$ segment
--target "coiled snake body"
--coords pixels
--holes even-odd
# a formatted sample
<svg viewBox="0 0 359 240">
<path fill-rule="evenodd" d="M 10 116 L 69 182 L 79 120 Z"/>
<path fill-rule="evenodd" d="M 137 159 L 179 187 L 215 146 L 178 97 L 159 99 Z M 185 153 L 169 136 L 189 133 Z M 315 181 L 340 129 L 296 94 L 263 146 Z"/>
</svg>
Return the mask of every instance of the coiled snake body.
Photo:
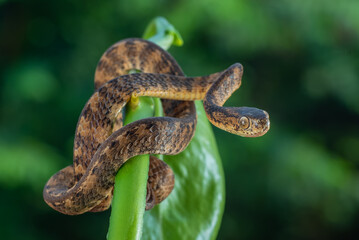
<svg viewBox="0 0 359 240">
<path fill-rule="evenodd" d="M 202 77 L 185 77 L 177 62 L 165 51 L 153 43 L 140 39 L 126 39 L 115 44 L 108 49 L 101 58 L 98 64 L 95 75 L 95 92 L 88 101 L 82 111 L 77 124 L 74 145 L 73 164 L 61 170 L 51 177 L 44 188 L 43 195 L 47 204 L 56 210 L 65 214 L 75 215 L 90 211 L 102 211 L 107 209 L 111 203 L 115 176 L 120 167 L 131 157 L 143 154 L 163 154 L 170 155 L 177 154 L 184 150 L 194 135 L 196 123 L 196 112 L 193 100 L 203 100 L 204 107 L 208 118 L 212 124 L 229 132 L 243 136 L 256 137 L 265 134 L 269 128 L 269 116 L 265 111 L 255 108 L 241 107 L 237 108 L 229 107 L 222 107 L 225 102 L 241 84 L 242 66 L 237 63 L 222 72 Z M 150 209 L 168 196 L 174 185 L 174 179 L 172 171 L 166 164 L 155 157 L 151 157 L 146 201 L 146 209 Z M 152 96 L 161 98 L 165 117 L 156 117 L 144 119 L 122 126 L 122 109 L 132 96 Z M 129 70 L 141 70 L 142 73 L 128 74 Z"/>
</svg>

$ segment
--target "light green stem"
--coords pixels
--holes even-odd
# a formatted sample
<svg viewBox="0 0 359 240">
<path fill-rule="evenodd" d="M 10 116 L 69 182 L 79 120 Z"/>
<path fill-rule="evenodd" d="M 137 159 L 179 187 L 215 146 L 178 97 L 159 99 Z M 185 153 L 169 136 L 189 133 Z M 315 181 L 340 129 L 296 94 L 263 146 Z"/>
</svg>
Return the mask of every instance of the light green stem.
<svg viewBox="0 0 359 240">
<path fill-rule="evenodd" d="M 127 161 L 116 176 L 112 205 L 108 238 L 109 240 L 136 239 L 140 239 L 142 232 L 143 216 L 145 209 L 146 186 L 147 182 L 149 166 L 149 155 L 142 155 L 131 158 Z M 142 118 L 151 117 L 154 115 L 154 103 L 152 98 L 145 97 L 141 97 L 136 108 L 127 107 L 125 115 L 125 125 Z"/>
<path fill-rule="evenodd" d="M 143 217 L 145 209 L 146 199 L 146 190 L 149 166 L 149 155 L 142 155 L 131 158 L 127 161 L 116 176 L 115 183 L 109 228 L 107 236 L 107 240 L 137 240 L 141 238 L 142 233 Z M 158 17 L 153 20 L 147 28 L 143 37 L 156 43 L 166 50 L 173 44 L 179 46 L 183 44 L 182 39 L 176 29 L 162 17 Z M 157 98 L 140 97 L 138 105 L 134 108 L 127 106 L 125 116 L 124 125 L 140 119 L 155 116 L 163 116 L 161 101 Z"/>
</svg>

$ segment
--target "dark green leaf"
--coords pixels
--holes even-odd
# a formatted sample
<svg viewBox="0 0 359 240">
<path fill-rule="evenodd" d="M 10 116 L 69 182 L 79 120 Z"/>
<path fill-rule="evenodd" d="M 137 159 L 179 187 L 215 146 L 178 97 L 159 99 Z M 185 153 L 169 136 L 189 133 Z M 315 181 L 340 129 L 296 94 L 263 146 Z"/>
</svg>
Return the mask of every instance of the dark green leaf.
<svg viewBox="0 0 359 240">
<path fill-rule="evenodd" d="M 196 105 L 198 116 L 198 122 L 195 136 L 190 144 L 185 151 L 178 155 L 174 156 L 165 156 L 165 160 L 175 172 L 175 188 L 168 198 L 163 202 L 152 210 L 145 213 L 145 217 L 143 233 L 143 239 L 215 239 L 220 225 L 224 208 L 225 193 L 224 182 L 224 176 L 221 162 L 212 130 L 206 116 L 201 102 L 197 101 Z"/>
</svg>

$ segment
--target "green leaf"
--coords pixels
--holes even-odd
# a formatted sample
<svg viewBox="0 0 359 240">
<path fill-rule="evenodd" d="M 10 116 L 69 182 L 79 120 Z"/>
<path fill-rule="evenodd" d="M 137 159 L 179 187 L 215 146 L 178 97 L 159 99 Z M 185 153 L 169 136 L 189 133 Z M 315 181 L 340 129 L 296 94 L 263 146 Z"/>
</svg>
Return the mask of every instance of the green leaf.
<svg viewBox="0 0 359 240">
<path fill-rule="evenodd" d="M 211 126 L 207 119 L 201 102 L 196 100 L 196 105 L 198 116 L 198 122 L 195 135 L 190 144 L 181 154 L 174 156 L 165 156 L 165 161 L 170 165 L 174 172 L 175 176 L 175 188 L 168 198 L 163 202 L 152 210 L 145 213 L 145 216 L 142 239 L 215 239 L 219 229 L 224 209 L 225 196 L 224 175 L 220 158 Z"/>
<path fill-rule="evenodd" d="M 196 106 L 198 117 L 198 122 L 195 135 L 190 144 L 181 154 L 174 156 L 164 156 L 164 160 L 170 165 L 174 172 L 175 176 L 175 188 L 168 198 L 163 202 L 150 211 L 145 213 L 142 239 L 215 239 L 219 229 L 224 209 L 225 196 L 224 173 L 214 136 L 211 126 L 207 118 L 201 101 L 196 101 Z M 164 32 L 171 32 L 176 36 L 179 44 L 182 45 L 183 41 L 178 32 L 164 18 L 158 17 L 150 23 L 145 32 L 143 38 L 147 38 L 167 50 L 169 46 L 163 41 L 157 41 Z M 174 44 L 176 46 L 176 37 L 173 38 Z M 160 32 L 157 35 L 156 30 Z"/>
<path fill-rule="evenodd" d="M 183 40 L 181 36 L 178 31 L 174 28 L 174 26 L 169 23 L 165 18 L 161 17 L 158 17 L 151 21 L 151 22 L 146 29 L 143 38 L 153 42 L 160 46 L 166 50 L 168 50 L 171 45 L 180 46 L 184 45 L 183 44 Z"/>
</svg>

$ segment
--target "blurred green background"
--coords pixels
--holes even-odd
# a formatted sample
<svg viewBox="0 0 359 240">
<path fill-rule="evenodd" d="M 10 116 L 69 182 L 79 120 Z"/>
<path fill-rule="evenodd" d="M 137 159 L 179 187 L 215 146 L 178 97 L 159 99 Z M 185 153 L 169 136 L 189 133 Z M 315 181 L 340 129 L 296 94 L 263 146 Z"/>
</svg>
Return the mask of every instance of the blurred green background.
<svg viewBox="0 0 359 240">
<path fill-rule="evenodd" d="M 359 235 L 359 1 L 351 0 L 336 1 L 282 0 L 240 0 L 112 1 L 62 1 L 24 0 L 12 1 L 0 0 L 0 192 L 0 234 L 2 239 L 105 239 L 110 211 L 73 217 L 60 214 L 49 208 L 42 200 L 42 188 L 49 177 L 59 169 L 72 163 L 73 137 L 77 120 L 83 106 L 93 91 L 93 76 L 97 62 L 104 51 L 114 42 L 129 37 L 140 37 L 149 21 L 159 15 L 166 17 L 180 32 L 186 44 L 180 48 L 172 47 L 170 51 L 188 75 L 203 75 L 222 70 L 237 61 L 244 65 L 243 84 L 226 105 L 231 106 L 253 106 L 267 110 L 271 117 L 271 130 L 263 137 L 255 139 L 241 138 L 214 128 L 226 175 L 226 208 L 218 239 L 357 239 Z"/>
</svg>

